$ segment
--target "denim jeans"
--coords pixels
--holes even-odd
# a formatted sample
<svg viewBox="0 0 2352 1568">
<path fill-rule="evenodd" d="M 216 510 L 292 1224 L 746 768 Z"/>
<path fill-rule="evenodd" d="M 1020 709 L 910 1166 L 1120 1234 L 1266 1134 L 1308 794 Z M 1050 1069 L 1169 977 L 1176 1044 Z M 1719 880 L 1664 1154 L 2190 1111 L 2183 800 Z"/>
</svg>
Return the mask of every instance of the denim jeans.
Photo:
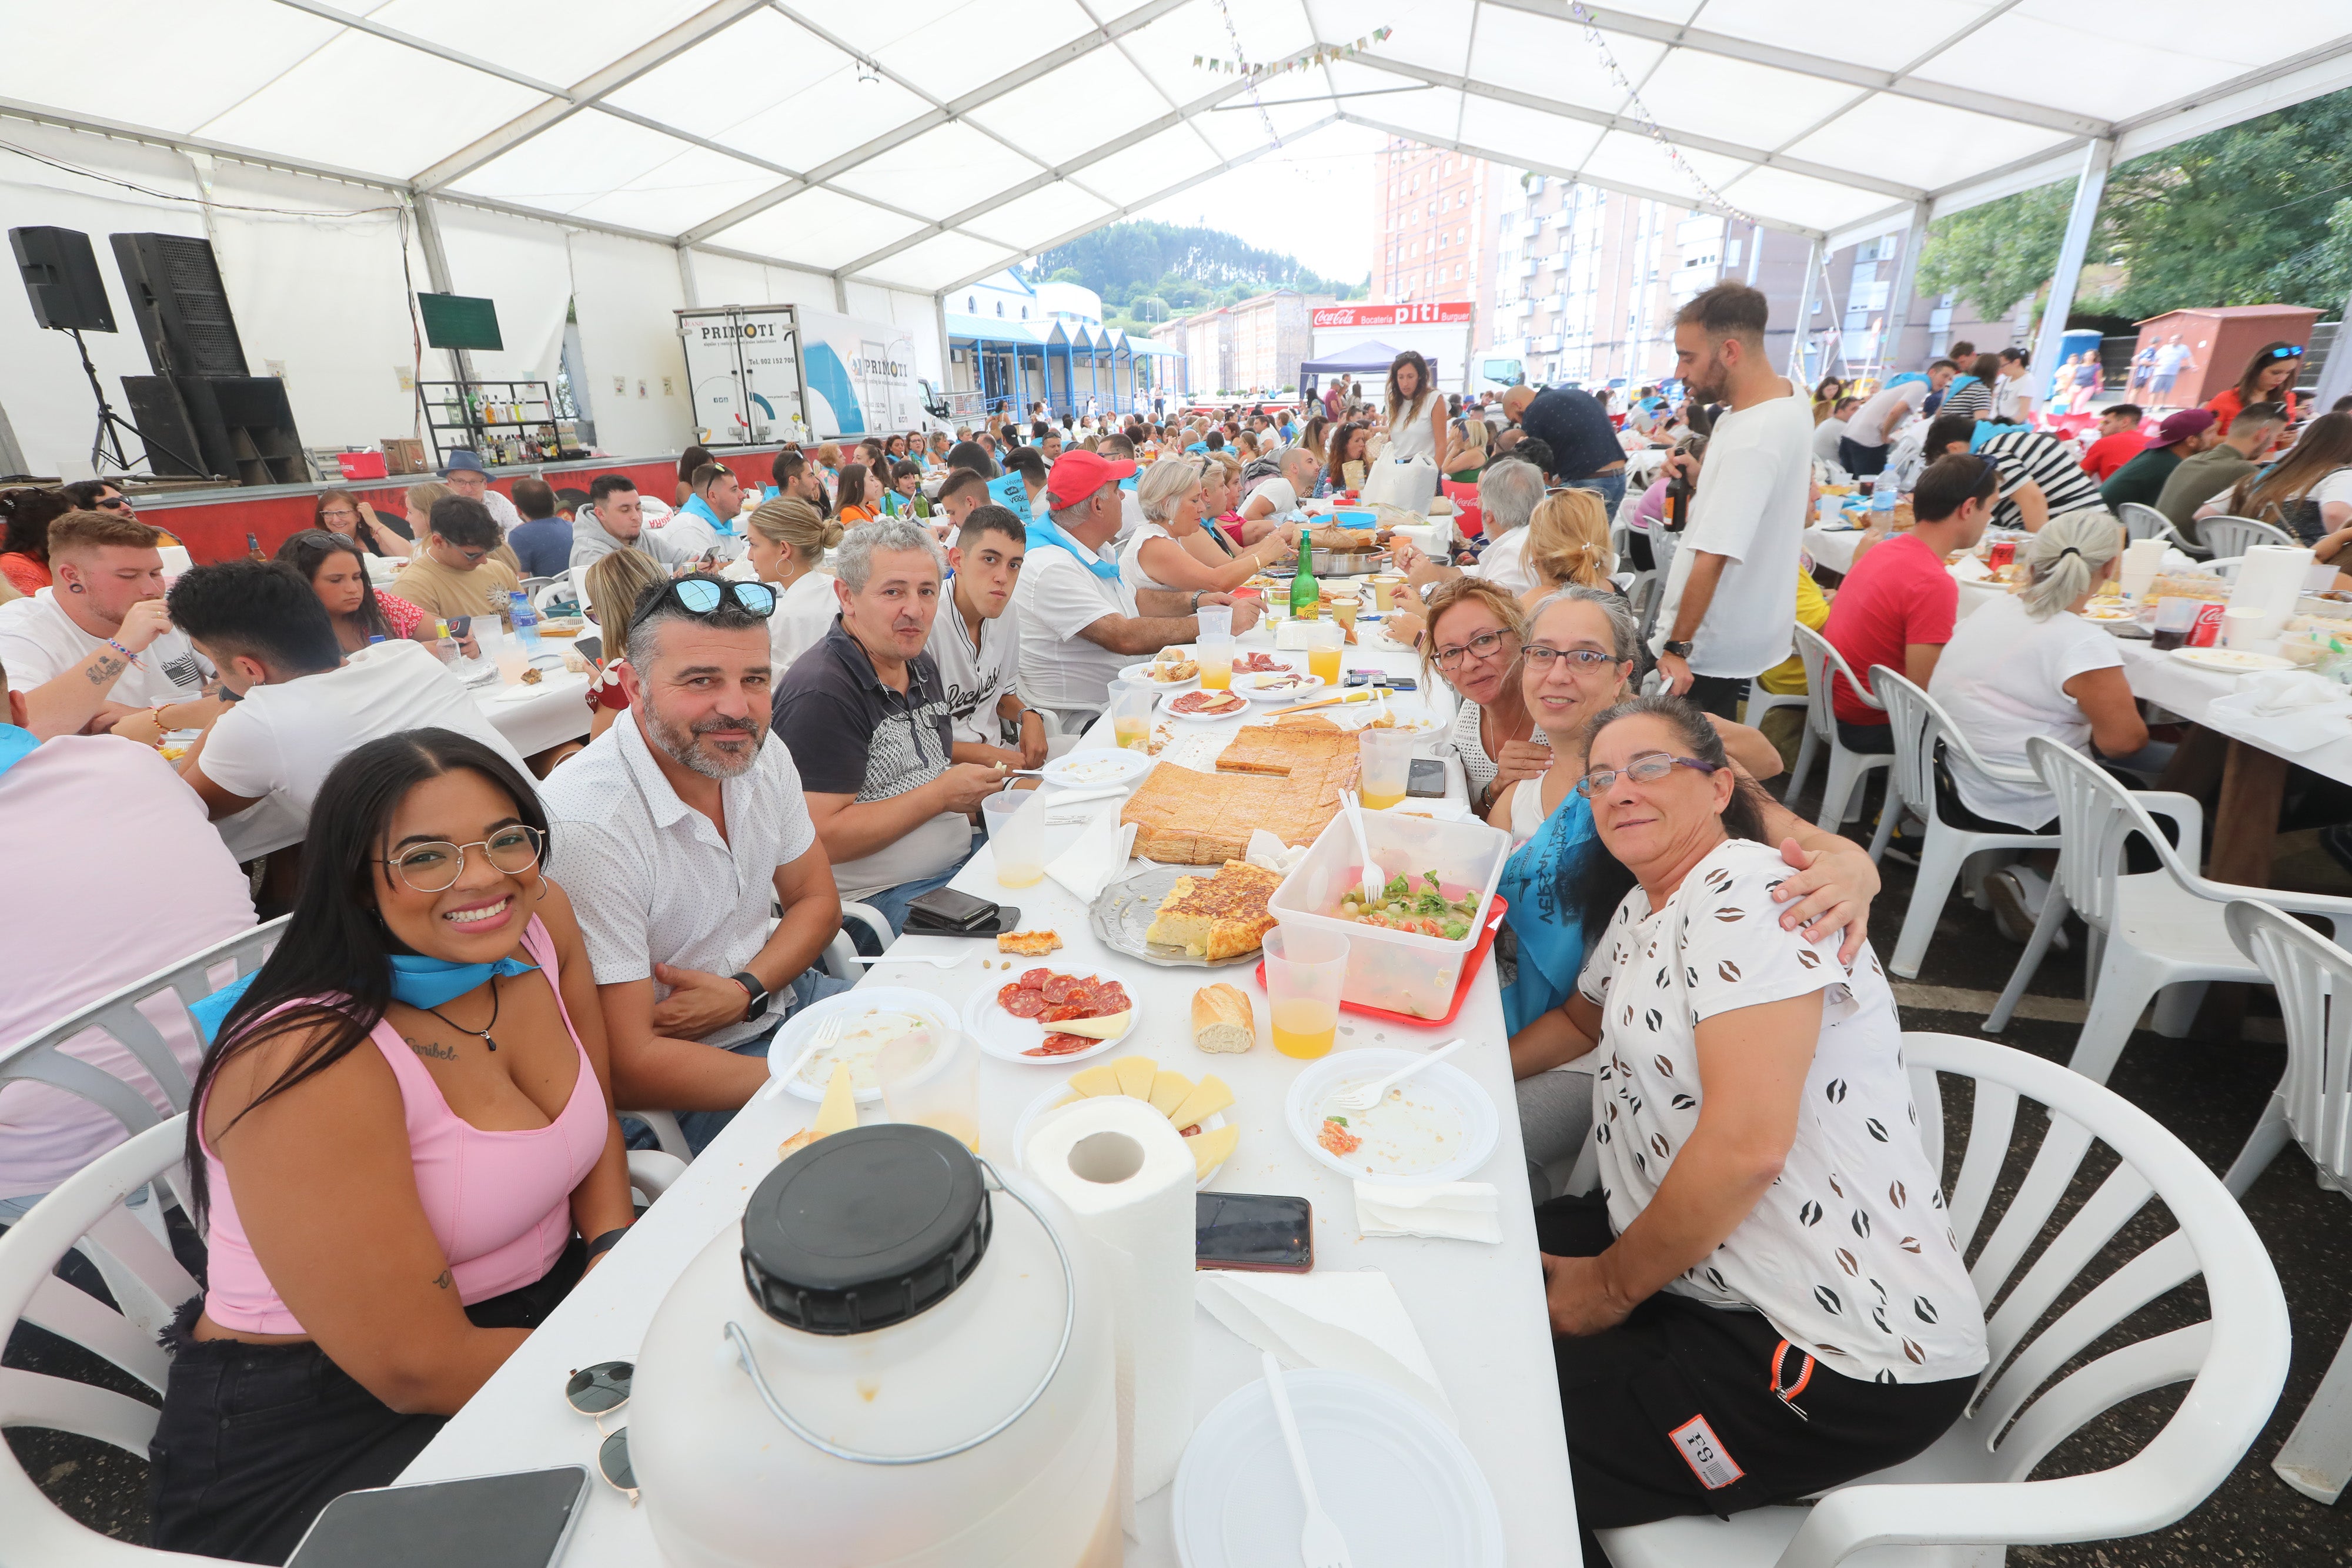
<svg viewBox="0 0 2352 1568">
<path fill-rule="evenodd" d="M 1565 487 L 1588 489 L 1602 497 L 1608 517 L 1612 523 L 1627 488 L 1626 473 L 1621 468 L 1615 472 L 1568 482 Z"/>
<path fill-rule="evenodd" d="M 866 894 L 861 899 L 880 913 L 889 924 L 893 936 L 903 933 L 910 902 L 922 894 L 946 886 L 963 868 L 982 839 L 976 833 L 971 849 L 953 865 L 934 875 Z M 869 934 L 868 928 L 861 925 L 845 925 L 861 955 L 878 956 L 880 948 Z"/>
</svg>

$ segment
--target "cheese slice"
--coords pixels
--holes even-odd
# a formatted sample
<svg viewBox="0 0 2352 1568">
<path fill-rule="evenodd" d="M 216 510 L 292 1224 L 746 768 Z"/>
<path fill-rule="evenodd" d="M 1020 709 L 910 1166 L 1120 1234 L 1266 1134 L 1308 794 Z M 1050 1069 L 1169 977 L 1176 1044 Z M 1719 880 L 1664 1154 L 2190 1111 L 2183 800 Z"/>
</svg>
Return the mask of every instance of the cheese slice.
<svg viewBox="0 0 2352 1568">
<path fill-rule="evenodd" d="M 1065 1032 L 1097 1040 L 1108 1040 L 1116 1038 L 1125 1030 L 1132 1016 L 1132 1009 L 1104 1017 L 1059 1020 L 1044 1026 L 1048 1032 Z"/>
<path fill-rule="evenodd" d="M 1150 1098 L 1153 1107 L 1164 1115 L 1171 1113 L 1185 1101 L 1194 1087 L 1192 1080 L 1178 1072 L 1160 1071 L 1156 1075 Z"/>
<path fill-rule="evenodd" d="M 1170 1121 L 1180 1132 L 1234 1103 L 1234 1096 L 1228 1087 L 1216 1075 L 1211 1074 L 1203 1077 L 1177 1109 L 1168 1113 Z"/>
<path fill-rule="evenodd" d="M 1186 1140 L 1195 1158 L 1197 1176 L 1202 1178 L 1232 1154 L 1236 1145 L 1239 1133 L 1238 1125 L 1231 1123 L 1223 1127 L 1200 1133 Z"/>
<path fill-rule="evenodd" d="M 1119 1092 L 1129 1097 L 1149 1102 L 1150 1098 L 1158 1071 L 1156 1062 L 1149 1056 L 1132 1055 L 1118 1059 L 1111 1064 L 1115 1071 Z M 1069 1020 L 1076 1022 L 1091 1022 L 1099 1020 Z"/>
<path fill-rule="evenodd" d="M 845 1063 L 835 1061 L 814 1127 L 819 1138 L 852 1129 L 859 1125 L 851 1071 Z"/>
<path fill-rule="evenodd" d="M 1069 1086 L 1080 1095 L 1092 1096 L 1117 1094 L 1120 1092 L 1118 1078 L 1118 1063 L 1098 1063 L 1074 1073 L 1068 1081 Z"/>
</svg>

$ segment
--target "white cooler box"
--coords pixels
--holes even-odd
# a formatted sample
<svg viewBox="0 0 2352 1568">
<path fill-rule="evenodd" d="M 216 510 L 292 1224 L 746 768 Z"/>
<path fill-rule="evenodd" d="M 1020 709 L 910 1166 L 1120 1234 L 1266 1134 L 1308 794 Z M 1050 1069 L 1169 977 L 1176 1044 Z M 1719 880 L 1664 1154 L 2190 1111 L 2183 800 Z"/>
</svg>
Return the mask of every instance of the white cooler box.
<svg viewBox="0 0 2352 1568">
<path fill-rule="evenodd" d="M 1347 920 L 1328 912 L 1360 883 L 1361 859 L 1345 811 L 1332 821 L 1269 899 L 1269 910 L 1281 924 L 1334 932 L 1349 938 L 1349 958 L 1341 993 L 1343 1001 L 1435 1020 L 1449 1012 L 1463 968 L 1487 919 L 1500 873 L 1513 847 L 1508 834 L 1477 821 L 1443 821 L 1386 810 L 1363 812 L 1365 834 L 1373 857 L 1391 878 L 1402 873 L 1417 883 L 1425 872 L 1436 872 L 1442 893 L 1455 899 L 1475 894 L 1477 903 L 1467 936 L 1453 941 Z"/>
</svg>

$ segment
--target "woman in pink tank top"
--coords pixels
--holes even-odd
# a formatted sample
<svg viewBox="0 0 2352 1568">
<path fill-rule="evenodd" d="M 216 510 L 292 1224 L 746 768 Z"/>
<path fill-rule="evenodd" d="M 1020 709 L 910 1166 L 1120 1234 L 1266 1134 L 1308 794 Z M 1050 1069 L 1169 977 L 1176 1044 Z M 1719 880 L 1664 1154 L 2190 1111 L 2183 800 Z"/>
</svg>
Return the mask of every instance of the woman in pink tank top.
<svg viewBox="0 0 2352 1568">
<path fill-rule="evenodd" d="M 562 890 L 540 874 L 548 826 L 530 781 L 478 740 L 430 728 L 374 741 L 347 755 L 324 783 L 310 821 L 300 891 L 285 939 L 220 1023 L 197 1079 L 188 1151 L 195 1212 L 209 1222 L 208 1292 L 183 1308 L 173 1335 L 175 1356 L 152 1452 L 152 1544 L 247 1561 L 281 1563 L 320 1509 L 341 1491 L 389 1484 L 624 1230 L 634 1215 L 592 973 L 576 920 Z"/>
</svg>

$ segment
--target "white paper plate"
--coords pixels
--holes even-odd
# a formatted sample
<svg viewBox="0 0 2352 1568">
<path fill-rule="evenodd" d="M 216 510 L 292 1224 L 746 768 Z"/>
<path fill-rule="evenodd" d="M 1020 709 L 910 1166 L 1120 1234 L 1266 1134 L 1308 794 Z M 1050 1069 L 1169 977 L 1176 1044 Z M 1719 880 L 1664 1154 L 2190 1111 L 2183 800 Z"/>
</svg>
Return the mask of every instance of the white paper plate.
<svg viewBox="0 0 2352 1568">
<path fill-rule="evenodd" d="M 1125 784 L 1143 776 L 1154 765 L 1151 758 L 1140 748 L 1095 747 L 1076 748 L 1048 763 L 1040 770 L 1042 782 L 1072 790 Z"/>
<path fill-rule="evenodd" d="M 951 1030 L 961 1027 L 953 1005 L 936 995 L 912 988 L 864 986 L 821 1000 L 794 1012 L 771 1041 L 768 1057 L 772 1077 L 782 1077 L 791 1066 L 821 1020 L 838 1012 L 853 1015 L 844 1030 L 853 1028 L 855 1018 L 872 1011 L 901 1011 L 919 1016 L 936 1027 Z M 811 1102 L 823 1101 L 835 1051 L 830 1049 L 817 1052 L 798 1078 L 785 1082 L 785 1091 Z M 855 1097 L 861 1105 L 877 1103 L 882 1097 L 877 1084 L 859 1087 Z"/>
<path fill-rule="evenodd" d="M 1429 1066 L 1398 1087 L 1412 1099 L 1433 1107 L 1433 1114 L 1458 1119 L 1458 1124 L 1448 1129 L 1447 1145 L 1460 1152 L 1401 1168 L 1370 1161 L 1361 1149 L 1345 1157 L 1333 1155 L 1316 1141 L 1327 1101 L 1340 1089 L 1379 1078 L 1423 1059 L 1428 1053 L 1391 1048 L 1361 1048 L 1336 1051 L 1307 1065 L 1293 1081 L 1285 1106 L 1285 1124 L 1311 1157 L 1336 1173 L 1377 1185 L 1431 1185 L 1467 1179 L 1486 1164 L 1494 1152 L 1498 1134 L 1497 1113 L 1491 1097 L 1473 1080 L 1446 1061 Z M 1348 1113 L 1351 1131 L 1362 1134 L 1365 1117 Z M 1370 1116 L 1396 1115 L 1397 1108 L 1392 1102 Z"/>
<path fill-rule="evenodd" d="M 1223 713 L 1201 714 L 1177 711 L 1172 706 L 1175 696 L 1183 694 L 1171 694 L 1160 703 L 1160 711 L 1176 721 L 1195 724 L 1217 723 L 1244 716 L 1249 710 L 1245 700 L 1244 706 Z"/>
<path fill-rule="evenodd" d="M 973 991 L 963 1010 L 963 1028 L 977 1040 L 984 1055 L 1030 1067 L 1061 1065 L 1085 1061 L 1114 1047 L 1133 1031 L 1136 1009 L 1130 1010 L 1128 1027 L 1118 1035 L 1079 1051 L 1058 1056 L 1031 1056 L 1024 1053 L 1040 1046 L 1046 1032 L 1060 1032 L 1034 1020 L 1016 1018 L 998 1005 L 997 993 L 1004 984 L 1013 983 L 1026 967 L 1041 967 L 1093 980 L 1119 978 L 1101 972 L 1059 968 L 1045 959 L 1014 971 L 1011 978 Z"/>
<path fill-rule="evenodd" d="M 1262 688 L 1255 683 L 1269 675 L 1278 679 L 1281 675 L 1270 672 L 1260 674 L 1235 674 L 1233 678 L 1233 689 L 1252 701 L 1265 703 L 1282 703 L 1304 700 L 1318 695 L 1328 683 L 1320 676 L 1291 673 L 1289 679 L 1297 684 L 1275 688 Z"/>
<path fill-rule="evenodd" d="M 1066 1082 L 1050 1086 L 1024 1109 L 1016 1122 L 1013 1135 L 1015 1166 L 1025 1171 L 1025 1146 L 1034 1122 L 1056 1104 L 1065 1094 L 1073 1092 Z M 1227 1117 L 1223 1111 L 1202 1119 L 1199 1125 L 1202 1131 L 1213 1131 L 1226 1125 Z M 1220 1161 L 1196 1181 L 1196 1190 L 1204 1189 L 1214 1178 L 1225 1162 Z"/>
<path fill-rule="evenodd" d="M 1501 1568 L 1507 1560 L 1500 1518 L 1491 1490 L 1465 1445 L 1432 1412 L 1407 1396 L 1357 1374 L 1311 1369 L 1285 1372 L 1285 1385 L 1321 1504 L 1346 1537 L 1353 1568 Z M 1198 1425 L 1180 1463 L 1171 1503 L 1173 1542 L 1183 1568 L 1263 1568 L 1296 1563 L 1305 1509 L 1265 1382 L 1254 1380 L 1227 1396 Z"/>
<path fill-rule="evenodd" d="M 1153 667 L 1152 662 L 1146 661 L 1124 667 L 1119 673 L 1119 678 L 1133 681 L 1148 681 L 1160 690 L 1170 692 L 1181 692 L 1198 688 L 1199 674 L 1177 682 L 1151 681 L 1150 672 Z"/>
<path fill-rule="evenodd" d="M 2180 647 L 2171 651 L 2175 658 L 2197 667 L 2229 674 L 2241 674 L 2296 667 L 2292 661 L 2280 656 L 2218 647 Z"/>
</svg>

